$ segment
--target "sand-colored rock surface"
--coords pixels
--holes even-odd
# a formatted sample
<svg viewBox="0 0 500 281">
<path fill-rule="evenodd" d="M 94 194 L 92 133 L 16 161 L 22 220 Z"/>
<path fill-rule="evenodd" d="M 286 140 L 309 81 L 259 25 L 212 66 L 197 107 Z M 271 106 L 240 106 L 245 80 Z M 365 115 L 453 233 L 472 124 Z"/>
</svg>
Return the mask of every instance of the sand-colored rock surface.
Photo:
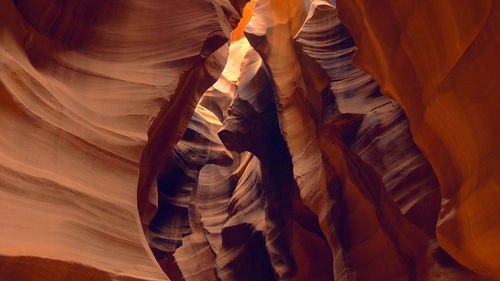
<svg viewBox="0 0 500 281">
<path fill-rule="evenodd" d="M 500 280 L 498 177 L 498 128 L 499 56 L 499 4 L 494 1 L 395 1 L 321 0 L 189 0 L 183 1 L 121 0 L 99 1 L 0 0 L 0 271 L 0 281 L 76 280 L 275 281 L 477 281 Z"/>
<path fill-rule="evenodd" d="M 155 148 L 154 156 L 164 154 L 163 150 L 169 151 L 181 136 L 198 99 L 219 76 L 228 52 L 223 49 L 231 30 L 236 26 L 241 11 L 237 11 L 229 1 L 125 1 L 0 1 L 0 76 L 1 183 L 0 254 L 7 257 L 1 261 L 3 270 L 21 264 L 30 265 L 31 260 L 20 256 L 32 256 L 47 265 L 47 271 L 32 272 L 33 280 L 69 280 L 76 265 L 81 265 L 81 274 L 87 280 L 98 280 L 96 273 L 104 279 L 119 276 L 148 280 L 162 280 L 166 279 L 147 245 L 138 214 L 138 198 L 139 166 L 145 181 L 155 176 L 156 160 L 148 152 Z M 149 215 L 148 205 L 142 201 L 141 214 Z M 61 273 L 52 276 L 51 266 L 59 268 Z M 163 130 L 166 123 L 169 130 L 166 138 Z M 139 189 L 139 202 L 145 198 Z M 162 147 L 158 149 L 159 136 Z"/>
</svg>

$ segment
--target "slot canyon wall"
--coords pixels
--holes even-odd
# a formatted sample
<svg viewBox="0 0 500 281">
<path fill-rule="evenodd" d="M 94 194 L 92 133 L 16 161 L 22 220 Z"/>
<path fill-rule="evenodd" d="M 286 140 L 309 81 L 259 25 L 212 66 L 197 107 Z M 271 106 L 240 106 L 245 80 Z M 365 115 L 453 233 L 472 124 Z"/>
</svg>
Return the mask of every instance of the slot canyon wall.
<svg viewBox="0 0 500 281">
<path fill-rule="evenodd" d="M 500 102 L 500 4 L 493 0 L 391 1 L 329 0 L 197 0 L 175 1 L 139 0 L 0 0 L 0 281 L 77 280 L 194 280 L 265 280 L 358 281 L 407 280 L 471 281 L 500 280 L 499 106 Z"/>
</svg>

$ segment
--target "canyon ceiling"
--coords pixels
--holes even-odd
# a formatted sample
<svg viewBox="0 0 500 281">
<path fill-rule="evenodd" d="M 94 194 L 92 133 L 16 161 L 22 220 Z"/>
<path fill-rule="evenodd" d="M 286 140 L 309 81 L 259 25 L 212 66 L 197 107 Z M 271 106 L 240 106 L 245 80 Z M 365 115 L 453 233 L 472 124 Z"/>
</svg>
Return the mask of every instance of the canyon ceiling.
<svg viewBox="0 0 500 281">
<path fill-rule="evenodd" d="M 221 280 L 402 281 L 500 280 L 500 1 L 490 0 L 331 0 L 0 0 L 0 281 L 174 280 L 199 281 Z"/>
</svg>

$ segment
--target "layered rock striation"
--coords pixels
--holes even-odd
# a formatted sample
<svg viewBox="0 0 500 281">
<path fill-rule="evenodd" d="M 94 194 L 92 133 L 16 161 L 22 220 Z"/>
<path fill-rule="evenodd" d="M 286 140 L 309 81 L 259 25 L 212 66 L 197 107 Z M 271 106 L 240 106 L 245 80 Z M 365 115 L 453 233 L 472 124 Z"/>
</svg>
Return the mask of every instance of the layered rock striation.
<svg viewBox="0 0 500 281">
<path fill-rule="evenodd" d="M 1 0 L 0 5 L 0 211 L 0 280 L 147 280 L 204 281 L 271 280 L 358 281 L 405 280 L 476 281 L 500 279 L 497 190 L 498 127 L 495 122 L 498 99 L 498 3 L 485 0 L 473 4 L 462 1 L 411 1 L 404 3 L 337 0 L 273 0 L 105 1 Z"/>
</svg>

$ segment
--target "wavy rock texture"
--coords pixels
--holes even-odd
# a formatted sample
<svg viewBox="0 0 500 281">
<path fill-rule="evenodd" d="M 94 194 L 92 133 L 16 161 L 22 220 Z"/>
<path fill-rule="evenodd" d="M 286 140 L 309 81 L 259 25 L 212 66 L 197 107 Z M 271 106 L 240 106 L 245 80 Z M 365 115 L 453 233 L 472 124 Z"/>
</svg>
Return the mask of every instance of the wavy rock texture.
<svg viewBox="0 0 500 281">
<path fill-rule="evenodd" d="M 228 62 L 218 82 L 206 92 L 199 104 L 184 136 L 174 148 L 172 157 L 163 164 L 158 177 L 158 212 L 151 222 L 147 236 L 154 253 L 167 274 L 174 280 L 276 280 L 298 280 L 310 278 L 317 280 L 331 280 L 331 258 L 314 216 L 300 201 L 292 176 L 290 155 L 281 136 L 273 100 L 271 81 L 259 56 L 250 46 L 247 40 L 243 39 L 231 45 Z M 222 148 L 216 131 L 226 146 L 233 151 L 232 156 Z M 306 243 L 314 245 L 316 249 L 307 249 Z M 309 263 L 314 259 L 321 259 L 321 262 Z M 231 106 L 227 103 L 228 97 L 232 99 Z M 207 105 L 212 110 L 207 110 L 203 105 Z M 219 121 L 224 121 L 221 128 Z"/>
<path fill-rule="evenodd" d="M 139 209 L 146 223 L 155 202 L 148 206 L 148 180 L 156 175 L 157 157 L 169 152 L 182 134 L 198 99 L 219 76 L 225 62 L 224 44 L 238 20 L 240 11 L 236 10 L 229 1 L 184 1 L 180 2 L 136 1 L 1 1 L 0 18 L 1 143 L 0 147 L 1 169 L 0 199 L 2 207 L 0 253 L 4 256 L 0 276 L 21 264 L 29 274 L 9 275 L 8 280 L 25 280 L 29 276 L 34 280 L 66 280 L 70 279 L 107 280 L 134 278 L 142 280 L 162 280 L 166 278 L 147 246 L 137 212 L 137 185 L 141 166 L 141 184 L 139 190 Z M 39 270 L 41 264 L 47 270 Z"/>
<path fill-rule="evenodd" d="M 319 0 L 203 0 L 174 1 L 132 0 L 94 1 L 0 0 L 0 211 L 0 280 L 133 280 L 216 281 L 263 280 L 366 281 L 395 280 L 482 281 L 499 278 L 498 205 L 495 200 L 498 189 L 498 126 L 495 121 L 498 96 L 499 5 L 494 1 L 406 1 L 336 1 Z"/>
<path fill-rule="evenodd" d="M 298 195 L 296 185 L 293 179 L 292 166 L 290 155 L 280 132 L 276 110 L 274 105 L 272 82 L 260 56 L 253 50 L 249 50 L 242 65 L 240 78 L 237 83 L 238 89 L 229 110 L 230 114 L 224 121 L 219 135 L 227 148 L 236 151 L 249 151 L 259 159 L 260 165 L 259 179 L 256 184 L 262 191 L 261 198 L 263 211 L 261 215 L 263 222 L 258 224 L 263 229 L 262 235 L 265 240 L 264 252 L 269 255 L 269 264 L 274 272 L 274 276 L 267 274 L 258 280 L 299 280 L 311 278 L 318 280 L 331 280 L 332 276 L 330 270 L 331 258 L 329 253 L 325 249 L 327 245 L 319 230 L 317 219 L 311 211 L 304 206 Z M 233 274 L 227 277 L 236 280 L 256 280 L 245 276 L 233 269 L 235 265 L 233 261 L 229 266 Z M 307 243 L 311 245 L 313 252 L 296 247 Z M 236 231 L 236 225 L 227 230 L 227 224 L 223 231 L 223 246 L 225 242 L 224 232 Z M 249 220 L 248 216 L 239 218 L 240 223 Z M 314 265 L 303 261 L 318 260 Z M 240 225 L 238 229 L 244 228 Z"/>
<path fill-rule="evenodd" d="M 262 56 L 273 80 L 280 124 L 292 158 L 294 176 L 305 204 L 317 215 L 323 232 L 328 241 L 334 255 L 334 271 L 336 280 L 347 280 L 414 279 L 419 269 L 418 263 L 426 242 L 425 236 L 400 217 L 399 210 L 392 205 L 375 173 L 355 157 L 345 146 L 339 136 L 334 127 L 335 120 L 328 116 L 328 110 L 321 108 L 329 99 L 321 97 L 331 95 L 328 91 L 328 79 L 317 65 L 297 53 L 291 39 L 296 32 L 297 20 L 305 13 L 296 2 L 289 1 L 287 7 L 283 8 L 282 4 L 275 1 L 258 1 L 255 5 L 254 17 L 245 31 L 250 42 Z M 389 262 L 393 264 L 390 268 L 380 269 Z M 358 168 L 364 170 L 364 174 L 359 174 Z"/>
<path fill-rule="evenodd" d="M 305 54 L 317 61 L 330 77 L 330 87 L 334 95 L 339 112 L 344 113 L 363 115 L 358 134 L 352 139 L 352 150 L 365 162 L 371 165 L 382 178 L 384 184 L 392 197 L 398 204 L 403 214 L 415 224 L 425 230 L 430 236 L 434 236 L 440 197 L 437 180 L 432 169 L 413 142 L 409 129 L 408 122 L 399 105 L 391 99 L 381 95 L 378 85 L 372 77 L 353 65 L 352 60 L 356 47 L 348 31 L 341 23 L 338 17 L 336 8 L 324 2 L 313 2 L 306 19 L 295 39 L 298 44 Z"/>
<path fill-rule="evenodd" d="M 381 85 L 382 91 L 400 103 L 409 119 L 415 141 L 431 164 L 439 180 L 442 199 L 437 229 L 437 236 L 441 246 L 462 264 L 478 272 L 496 279 L 500 278 L 500 243 L 499 239 L 500 207 L 494 194 L 498 194 L 499 170 L 498 122 L 499 84 L 498 78 L 500 57 L 496 54 L 499 48 L 500 40 L 498 29 L 500 7 L 498 1 L 477 1 L 473 3 L 468 1 L 410 1 L 403 4 L 383 0 L 372 6 L 362 1 L 342 1 L 338 1 L 341 18 L 350 30 L 359 48 L 355 60 L 356 64 L 374 76 Z"/>
<path fill-rule="evenodd" d="M 304 18 L 313 19 L 318 6 L 332 7 L 325 1 L 313 1 L 309 9 L 301 8 L 302 2 L 257 1 L 253 18 L 246 30 L 250 42 L 259 52 L 266 64 L 273 80 L 280 124 L 292 158 L 295 179 L 300 189 L 302 199 L 318 216 L 320 224 L 334 254 L 334 272 L 337 280 L 394 280 L 398 279 L 407 280 L 434 278 L 441 278 L 440 269 L 434 266 L 437 262 L 434 257 L 428 256 L 425 251 L 430 242 L 428 237 L 408 221 L 402 218 L 400 212 L 391 201 L 372 168 L 363 163 L 347 148 L 341 138 L 335 124 L 339 120 L 326 116 L 327 112 L 317 104 L 325 106 L 327 99 L 320 100 L 325 91 L 322 75 L 300 52 L 300 47 L 292 45 L 290 38 L 301 31 L 307 31 L 304 27 L 297 29 L 298 23 Z M 344 69 L 338 70 L 334 75 L 340 76 L 349 74 L 349 65 L 344 65 Z M 433 172 L 428 172 L 429 179 L 433 180 Z M 393 265 L 383 268 L 384 261 Z M 328 61 L 323 61 L 323 67 L 328 68 Z M 479 278 L 470 273 L 468 278 Z M 372 221 L 371 226 L 367 225 L 366 221 Z M 359 89 L 363 95 L 366 89 Z M 341 96 L 345 89 L 340 89 Z M 319 160 L 323 158 L 323 166 Z M 390 172 L 398 172 L 394 168 Z M 309 15 L 304 15 L 308 9 Z M 422 199 L 415 196 L 417 201 Z"/>
</svg>

